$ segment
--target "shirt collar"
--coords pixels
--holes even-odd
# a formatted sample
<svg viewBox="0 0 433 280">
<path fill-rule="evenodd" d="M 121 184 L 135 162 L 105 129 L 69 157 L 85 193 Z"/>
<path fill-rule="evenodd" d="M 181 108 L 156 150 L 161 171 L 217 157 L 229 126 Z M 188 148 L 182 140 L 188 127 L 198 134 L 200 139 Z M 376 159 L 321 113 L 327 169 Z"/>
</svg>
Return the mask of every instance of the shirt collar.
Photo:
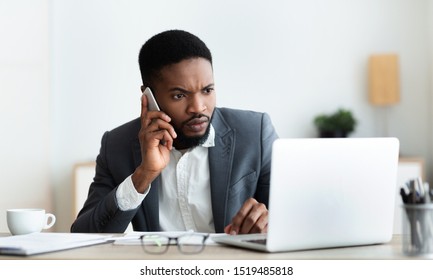
<svg viewBox="0 0 433 280">
<path fill-rule="evenodd" d="M 209 134 L 206 140 L 203 144 L 199 145 L 201 146 L 207 148 L 216 146 L 215 145 L 215 132 L 214 128 L 212 124 L 210 124 L 210 129 Z"/>
</svg>

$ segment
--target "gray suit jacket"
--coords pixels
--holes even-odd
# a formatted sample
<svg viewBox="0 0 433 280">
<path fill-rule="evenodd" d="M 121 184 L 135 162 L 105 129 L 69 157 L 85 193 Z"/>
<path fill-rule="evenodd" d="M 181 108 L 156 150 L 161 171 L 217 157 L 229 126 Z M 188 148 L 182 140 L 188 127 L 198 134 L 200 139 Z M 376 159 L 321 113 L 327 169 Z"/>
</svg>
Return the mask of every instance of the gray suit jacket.
<svg viewBox="0 0 433 280">
<path fill-rule="evenodd" d="M 215 129 L 215 147 L 209 148 L 209 158 L 211 197 L 214 222 L 216 232 L 223 232 L 224 228 L 248 198 L 253 197 L 268 206 L 271 156 L 272 143 L 278 137 L 268 115 L 263 113 L 222 108 L 216 108 L 212 119 L 212 123 Z M 138 134 L 140 127 L 140 119 L 138 118 L 115 129 L 105 133 L 102 139 L 100 151 L 96 161 L 97 165 L 94 180 L 89 189 L 89 195 L 83 207 L 71 228 L 71 232 L 108 232 L 115 233 L 124 232 L 131 220 L 134 231 L 159 231 L 159 217 L 158 190 L 160 186 L 160 176 L 154 180 L 150 191 L 140 206 L 134 210 L 122 211 L 118 208 L 115 195 L 118 185 L 123 182 L 125 178 L 132 174 L 141 161 L 140 145 L 138 139 Z"/>
</svg>

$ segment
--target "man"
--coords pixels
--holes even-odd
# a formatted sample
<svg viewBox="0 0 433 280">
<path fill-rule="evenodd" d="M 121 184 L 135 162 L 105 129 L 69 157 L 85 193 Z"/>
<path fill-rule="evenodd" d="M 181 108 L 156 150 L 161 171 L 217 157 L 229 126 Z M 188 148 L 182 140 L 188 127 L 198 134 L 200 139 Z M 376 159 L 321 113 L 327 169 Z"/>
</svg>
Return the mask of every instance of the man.
<svg viewBox="0 0 433 280">
<path fill-rule="evenodd" d="M 231 234 L 267 232 L 271 147 L 277 135 L 267 114 L 216 107 L 215 88 L 211 53 L 204 43 L 197 37 L 185 31 L 171 30 L 155 35 L 144 44 L 139 55 L 139 64 L 143 82 L 142 91 L 149 87 L 152 91 L 161 111 L 150 111 L 146 108 L 149 101 L 143 95 L 141 99 L 141 117 L 104 134 L 97 159 L 96 173 L 86 201 L 71 228 L 71 232 L 124 232 L 131 221 L 135 231 L 171 231 L 192 230 L 200 232 L 225 232 Z"/>
</svg>

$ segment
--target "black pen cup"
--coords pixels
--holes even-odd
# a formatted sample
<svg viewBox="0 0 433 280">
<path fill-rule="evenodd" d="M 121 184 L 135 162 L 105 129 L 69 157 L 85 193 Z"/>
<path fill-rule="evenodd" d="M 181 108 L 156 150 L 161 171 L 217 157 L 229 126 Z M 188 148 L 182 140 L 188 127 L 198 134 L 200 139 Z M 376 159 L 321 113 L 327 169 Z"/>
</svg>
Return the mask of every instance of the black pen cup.
<svg viewBox="0 0 433 280">
<path fill-rule="evenodd" d="M 411 256 L 416 256 L 433 257 L 433 203 L 426 204 L 403 204 L 403 234 L 402 238 L 403 246 L 403 254 Z"/>
</svg>

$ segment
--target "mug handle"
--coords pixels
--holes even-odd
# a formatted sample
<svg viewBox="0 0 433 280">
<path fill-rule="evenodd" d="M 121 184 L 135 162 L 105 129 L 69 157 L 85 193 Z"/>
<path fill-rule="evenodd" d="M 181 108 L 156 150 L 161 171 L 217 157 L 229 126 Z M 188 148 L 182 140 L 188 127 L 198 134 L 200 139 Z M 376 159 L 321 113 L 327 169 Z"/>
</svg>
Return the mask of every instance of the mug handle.
<svg viewBox="0 0 433 280">
<path fill-rule="evenodd" d="M 52 214 L 51 213 L 47 213 L 46 216 L 46 222 L 48 222 L 49 218 L 51 218 L 51 222 L 50 223 L 45 225 L 43 228 L 44 229 L 48 229 L 52 227 L 56 221 L 56 217 Z"/>
</svg>

